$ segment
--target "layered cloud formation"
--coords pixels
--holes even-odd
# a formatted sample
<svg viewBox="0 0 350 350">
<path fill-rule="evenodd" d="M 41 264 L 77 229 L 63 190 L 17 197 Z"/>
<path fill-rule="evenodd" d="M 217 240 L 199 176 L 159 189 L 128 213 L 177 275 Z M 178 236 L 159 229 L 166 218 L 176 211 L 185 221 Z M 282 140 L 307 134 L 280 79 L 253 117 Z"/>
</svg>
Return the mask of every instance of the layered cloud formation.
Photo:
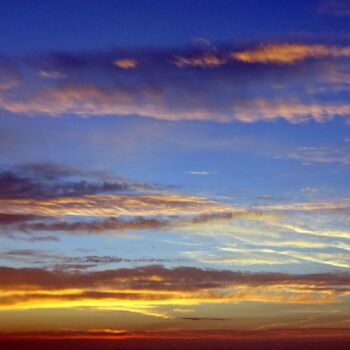
<svg viewBox="0 0 350 350">
<path fill-rule="evenodd" d="M 89 307 L 97 309 L 124 310 L 159 317 L 167 318 L 171 316 L 161 310 L 161 306 L 168 305 L 185 306 L 212 303 L 227 303 L 247 301 L 276 303 L 309 304 L 317 304 L 347 302 L 349 295 L 349 273 L 343 273 L 307 274 L 301 275 L 257 273 L 246 273 L 221 270 L 206 270 L 188 267 L 179 267 L 172 269 L 167 269 L 160 265 L 153 265 L 134 268 L 125 268 L 92 272 L 65 272 L 61 270 L 50 271 L 44 269 L 24 268 L 20 269 L 0 267 L 2 277 L 0 287 L 2 294 L 0 305 L 0 309 L 17 309 L 77 307 Z"/>
<path fill-rule="evenodd" d="M 340 117 L 347 119 L 350 113 L 350 108 L 341 92 L 349 90 L 349 81 L 342 75 L 350 73 L 347 61 L 350 55 L 350 46 L 331 43 L 276 42 L 241 46 L 224 46 L 199 48 L 150 49 L 138 50 L 116 49 L 96 52 L 60 53 L 50 53 L 17 59 L 3 58 L 0 63 L 2 73 L 0 108 L 9 112 L 30 115 L 61 115 L 70 114 L 84 116 L 126 116 L 133 115 L 164 120 L 209 120 L 219 122 L 237 121 L 250 123 L 265 120 L 285 119 L 293 124 L 311 119 L 320 122 Z"/>
<path fill-rule="evenodd" d="M 274 201 L 262 204 L 225 203 L 207 197 L 172 191 L 153 184 L 133 182 L 104 172 L 84 171 L 66 166 L 48 163 L 31 163 L 4 170 L 0 173 L 0 180 L 3 185 L 0 194 L 0 234 L 7 239 L 34 242 L 45 241 L 52 242 L 77 236 L 84 237 L 102 235 L 106 237 L 125 235 L 133 232 L 151 237 L 156 233 L 159 241 L 170 239 L 168 235 L 175 234 L 179 237 L 199 237 L 201 244 L 191 246 L 191 242 L 184 248 L 172 257 L 160 257 L 158 261 L 145 257 L 132 258 L 127 256 L 117 257 L 96 256 L 94 264 L 87 255 L 83 260 L 64 255 L 59 259 L 53 254 L 31 254 L 32 250 L 17 250 L 17 255 L 3 250 L 3 260 L 14 262 L 20 260 L 27 265 L 52 266 L 65 266 L 69 269 L 95 269 L 123 263 L 165 262 L 172 264 L 182 261 L 221 266 L 263 266 L 267 267 L 294 266 L 307 263 L 311 266 L 327 266 L 340 269 L 349 268 L 350 235 L 346 218 L 350 209 L 350 200 L 346 198 L 298 202 L 284 201 Z M 208 237 L 216 243 L 212 246 L 202 245 Z"/>
</svg>

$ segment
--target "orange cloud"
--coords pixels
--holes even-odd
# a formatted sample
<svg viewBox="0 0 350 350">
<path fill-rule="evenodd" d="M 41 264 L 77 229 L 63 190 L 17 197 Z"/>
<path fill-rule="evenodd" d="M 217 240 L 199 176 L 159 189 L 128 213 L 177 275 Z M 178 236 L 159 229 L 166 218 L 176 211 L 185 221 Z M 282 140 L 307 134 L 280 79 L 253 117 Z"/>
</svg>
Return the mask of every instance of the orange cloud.
<svg viewBox="0 0 350 350">
<path fill-rule="evenodd" d="M 255 99 L 256 100 L 245 101 L 235 106 L 235 118 L 243 122 L 251 123 L 261 120 L 277 120 L 278 118 L 282 118 L 292 123 L 298 123 L 306 121 L 311 117 L 318 122 L 324 122 L 332 119 L 336 116 L 346 116 L 350 114 L 350 104 L 320 103 L 306 104 L 296 100 L 279 100 Z"/>
<path fill-rule="evenodd" d="M 164 215 L 168 216 L 175 215 L 190 215 L 203 214 L 215 212 L 225 212 L 234 208 L 200 197 L 179 194 L 139 195 L 126 195 L 113 194 L 109 195 L 91 195 L 80 197 L 65 197 L 49 199 L 0 199 L 0 212 L 7 214 L 23 214 L 53 216 L 69 215 L 113 217 L 122 215 L 127 216 L 149 216 Z"/>
<path fill-rule="evenodd" d="M 40 114 L 53 116 L 67 114 L 83 116 L 131 116 L 150 117 L 162 120 L 209 120 L 217 122 L 228 122 L 232 121 L 251 122 L 274 120 L 282 118 L 292 123 L 300 122 L 310 119 L 320 122 L 327 121 L 339 116 L 350 117 L 350 108 L 344 96 L 336 99 L 330 96 L 319 98 L 317 92 L 331 90 L 336 93 L 345 87 L 346 79 L 337 71 L 347 71 L 347 63 L 337 59 L 350 57 L 350 47 L 323 44 L 277 43 L 263 44 L 242 50 L 231 47 L 224 47 L 214 50 L 157 50 L 134 52 L 132 57 L 123 57 L 115 59 L 117 52 L 70 55 L 78 62 L 73 68 L 63 54 L 42 65 L 42 57 L 38 57 L 34 74 L 23 75 L 21 86 L 2 89 L 0 95 L 0 108 L 10 112 L 29 115 Z M 310 62 L 310 69 L 301 69 L 297 64 L 308 59 L 317 59 L 321 62 Z M 139 68 L 131 75 L 116 71 L 116 67 L 125 70 Z M 4 81 L 5 87 L 14 78 L 12 73 Z M 29 72 L 33 68 L 24 60 Z M 286 96 L 297 96 L 293 99 L 286 99 Z M 187 67 L 199 69 L 182 69 Z"/>
<path fill-rule="evenodd" d="M 70 85 L 62 87 L 51 88 L 38 94 L 31 99 L 19 101 L 11 101 L 0 98 L 0 108 L 16 113 L 34 114 L 39 113 L 53 116 L 68 113 L 72 113 L 76 115 L 118 115 L 122 116 L 135 115 L 163 120 L 214 120 L 218 122 L 228 122 L 236 120 L 241 122 L 252 123 L 259 121 L 273 121 L 281 118 L 291 123 L 301 123 L 311 118 L 319 123 L 331 120 L 337 117 L 348 117 L 350 113 L 350 105 L 346 103 L 320 103 L 302 103 L 297 99 L 291 100 L 279 99 L 271 100 L 264 98 L 234 101 L 223 111 L 213 109 L 204 105 L 188 105 L 174 107 L 167 105 L 164 97 L 154 92 L 144 92 L 145 96 L 141 104 L 137 95 L 119 88 L 107 89 L 92 85 L 88 86 L 80 85 Z"/>
<path fill-rule="evenodd" d="M 135 59 L 127 58 L 122 58 L 115 60 L 113 63 L 116 67 L 127 70 L 136 68 L 138 64 L 136 60 Z"/>
<path fill-rule="evenodd" d="M 173 62 L 178 68 L 191 67 L 197 67 L 206 68 L 222 66 L 228 64 L 233 61 L 237 61 L 249 64 L 261 63 L 282 64 L 293 64 L 311 58 L 315 58 L 317 59 L 329 57 L 350 57 L 350 47 L 331 46 L 319 44 L 284 43 L 276 43 L 274 44 L 263 44 L 241 51 L 233 51 L 229 54 L 221 53 L 203 53 L 191 56 L 177 56 Z"/>
<path fill-rule="evenodd" d="M 329 46 L 317 44 L 304 44 L 283 43 L 279 44 L 263 44 L 254 48 L 248 49 L 244 51 L 233 52 L 231 54 L 232 59 L 247 63 L 263 63 L 286 64 L 292 64 L 310 58 L 339 57 L 350 57 L 350 47 L 345 47 Z"/>
</svg>

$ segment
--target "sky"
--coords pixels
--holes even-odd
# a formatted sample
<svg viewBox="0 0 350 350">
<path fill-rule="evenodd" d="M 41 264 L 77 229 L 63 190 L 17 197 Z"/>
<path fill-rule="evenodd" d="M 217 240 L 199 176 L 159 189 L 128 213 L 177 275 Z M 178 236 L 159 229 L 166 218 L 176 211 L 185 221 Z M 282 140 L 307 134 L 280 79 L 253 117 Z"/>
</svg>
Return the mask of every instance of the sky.
<svg viewBox="0 0 350 350">
<path fill-rule="evenodd" d="M 167 1 L 145 0 L 64 1 L 15 0 L 3 2 L 0 11 L 0 343 L 27 349 L 67 346 L 81 350 L 101 341 L 105 349 L 162 348 L 165 342 L 170 349 L 204 348 L 220 342 L 222 349 L 235 343 L 242 348 L 284 348 L 325 348 L 339 342 L 339 349 L 345 348 L 350 326 L 350 2 L 345 0 L 235 0 Z"/>
</svg>

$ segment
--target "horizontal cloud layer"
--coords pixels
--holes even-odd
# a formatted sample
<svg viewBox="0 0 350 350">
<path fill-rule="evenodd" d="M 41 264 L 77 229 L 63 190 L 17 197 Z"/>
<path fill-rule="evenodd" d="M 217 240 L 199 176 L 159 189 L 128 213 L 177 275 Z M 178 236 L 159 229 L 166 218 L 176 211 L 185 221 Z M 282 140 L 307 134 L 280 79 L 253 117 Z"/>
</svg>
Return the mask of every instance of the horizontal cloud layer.
<svg viewBox="0 0 350 350">
<path fill-rule="evenodd" d="M 92 272 L 65 272 L 61 270 L 52 271 L 38 268 L 12 268 L 4 267 L 0 268 L 1 275 L 0 288 L 2 295 L 0 299 L 0 308 L 4 309 L 21 308 L 34 308 L 85 307 L 125 310 L 163 317 L 169 317 L 156 309 L 161 305 L 186 305 L 206 303 L 251 301 L 260 302 L 308 304 L 319 304 L 345 301 L 350 291 L 350 277 L 348 273 L 329 273 L 296 275 L 276 273 L 249 273 L 220 270 L 207 270 L 189 267 L 180 267 L 169 269 L 159 265 L 152 265 L 133 268 L 125 268 Z"/>
<path fill-rule="evenodd" d="M 121 116 L 134 115 L 165 120 L 199 120 L 252 122 L 282 118 L 293 123 L 313 119 L 319 122 L 349 116 L 350 108 L 347 99 L 339 92 L 347 89 L 348 81 L 333 78 L 340 72 L 349 72 L 347 60 L 350 55 L 350 45 L 292 42 L 282 42 L 240 46 L 227 45 L 218 47 L 171 49 L 141 49 L 137 50 L 115 49 L 97 52 L 63 53 L 50 53 L 19 59 L 5 58 L 0 63 L 0 69 L 4 72 L 0 92 L 0 108 L 10 112 L 31 115 L 59 115 L 66 114 L 99 116 L 104 115 Z M 326 91 L 333 92 L 325 96 Z"/>
</svg>

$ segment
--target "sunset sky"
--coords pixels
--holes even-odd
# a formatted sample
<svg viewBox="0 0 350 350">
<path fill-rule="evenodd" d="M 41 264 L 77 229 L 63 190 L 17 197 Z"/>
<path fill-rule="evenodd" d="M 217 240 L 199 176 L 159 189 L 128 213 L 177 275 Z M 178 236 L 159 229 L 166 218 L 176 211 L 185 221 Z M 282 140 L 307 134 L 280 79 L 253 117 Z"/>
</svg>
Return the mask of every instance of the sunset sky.
<svg viewBox="0 0 350 350">
<path fill-rule="evenodd" d="M 87 340 L 135 341 L 130 345 L 173 339 L 173 348 L 186 348 L 177 341 L 257 339 L 335 338 L 345 340 L 350 330 L 350 0 L 191 0 L 65 1 L 13 0 L 1 2 L 0 16 L 0 341 L 33 341 L 78 339 L 88 346 Z"/>
</svg>

